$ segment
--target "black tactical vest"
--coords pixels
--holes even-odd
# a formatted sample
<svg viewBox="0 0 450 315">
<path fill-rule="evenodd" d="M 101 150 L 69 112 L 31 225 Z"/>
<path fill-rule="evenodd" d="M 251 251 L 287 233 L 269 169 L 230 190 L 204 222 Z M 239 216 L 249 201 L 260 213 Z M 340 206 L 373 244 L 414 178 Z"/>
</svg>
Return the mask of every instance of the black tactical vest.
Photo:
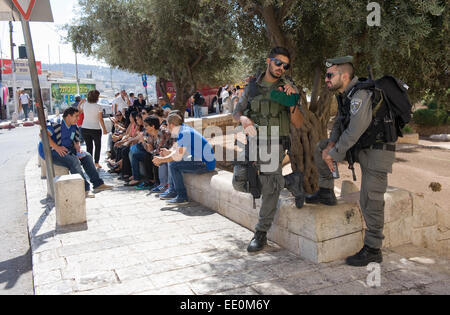
<svg viewBox="0 0 450 315">
<path fill-rule="evenodd" d="M 383 97 L 381 92 L 377 90 L 373 90 L 372 99 L 372 121 L 368 128 L 355 145 L 355 148 L 360 149 L 366 149 L 377 143 L 384 143 L 391 142 L 387 136 L 386 124 L 389 124 L 389 114 L 387 109 L 383 102 Z M 341 95 L 337 97 L 341 122 L 342 130 L 348 129 L 351 117 L 351 101 L 353 97 L 359 89 L 356 85 L 354 88 L 350 90 L 347 94 Z"/>
</svg>

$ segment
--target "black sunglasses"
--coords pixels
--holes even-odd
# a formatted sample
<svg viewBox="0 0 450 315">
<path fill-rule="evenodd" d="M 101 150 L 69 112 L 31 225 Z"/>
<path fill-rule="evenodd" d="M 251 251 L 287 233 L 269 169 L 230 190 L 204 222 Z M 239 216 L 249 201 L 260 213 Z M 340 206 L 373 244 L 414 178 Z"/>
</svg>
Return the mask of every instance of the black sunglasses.
<svg viewBox="0 0 450 315">
<path fill-rule="evenodd" d="M 328 79 L 332 79 L 337 73 L 326 73 L 326 78 Z"/>
<path fill-rule="evenodd" d="M 271 61 L 275 61 L 274 62 L 277 67 L 283 66 L 284 70 L 288 70 L 290 68 L 290 64 L 286 63 L 283 62 L 276 58 L 271 58 Z"/>
</svg>

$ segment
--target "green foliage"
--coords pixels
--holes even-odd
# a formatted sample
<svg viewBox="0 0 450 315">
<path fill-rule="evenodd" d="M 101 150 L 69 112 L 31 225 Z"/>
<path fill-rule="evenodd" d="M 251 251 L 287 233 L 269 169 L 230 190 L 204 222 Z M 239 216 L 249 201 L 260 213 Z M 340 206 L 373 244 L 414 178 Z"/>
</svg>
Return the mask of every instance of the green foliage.
<svg viewBox="0 0 450 315">
<path fill-rule="evenodd" d="M 328 58 L 343 55 L 354 55 L 358 76 L 367 77 L 367 65 L 371 65 L 377 78 L 385 74 L 391 74 L 403 80 L 410 86 L 409 95 L 413 102 L 420 101 L 427 90 L 436 95 L 437 103 L 448 104 L 449 100 L 448 86 L 450 86 L 449 77 L 450 46 L 447 41 L 450 36 L 450 22 L 448 0 L 377 1 L 381 6 L 381 27 L 370 27 L 367 23 L 367 1 L 339 0 L 306 1 L 302 0 L 235 0 L 235 4 L 238 9 L 234 13 L 243 47 L 248 55 L 259 59 L 261 51 L 266 52 L 274 45 L 283 43 L 295 54 L 292 75 L 297 82 L 307 88 L 313 87 L 315 69 L 320 69 L 321 73 L 325 73 L 324 60 Z M 272 25 L 273 19 L 278 25 L 278 30 Z M 280 33 L 283 39 L 276 39 Z"/>
<path fill-rule="evenodd" d="M 414 131 L 410 125 L 404 125 L 406 126 L 402 129 L 402 133 L 405 134 L 413 134 L 414 132 Z"/>
<path fill-rule="evenodd" d="M 67 40 L 73 44 L 77 51 L 103 59 L 107 63 L 118 68 L 140 73 L 148 73 L 174 81 L 177 91 L 177 104 L 183 106 L 188 97 L 194 93 L 198 84 L 206 83 L 213 84 L 228 79 L 226 69 L 231 68 L 236 61 L 237 44 L 234 36 L 235 32 L 234 24 L 227 16 L 229 11 L 228 4 L 219 1 L 203 0 L 180 1 L 176 0 L 157 1 L 141 0 L 126 1 L 118 0 L 79 0 L 80 8 L 80 18 L 72 25 L 66 26 L 68 33 Z"/>
<path fill-rule="evenodd" d="M 443 110 L 421 109 L 418 110 L 413 113 L 413 120 L 416 124 L 420 125 L 431 126 L 438 126 L 448 124 L 450 124 L 450 121 L 449 116 L 447 112 Z"/>
</svg>

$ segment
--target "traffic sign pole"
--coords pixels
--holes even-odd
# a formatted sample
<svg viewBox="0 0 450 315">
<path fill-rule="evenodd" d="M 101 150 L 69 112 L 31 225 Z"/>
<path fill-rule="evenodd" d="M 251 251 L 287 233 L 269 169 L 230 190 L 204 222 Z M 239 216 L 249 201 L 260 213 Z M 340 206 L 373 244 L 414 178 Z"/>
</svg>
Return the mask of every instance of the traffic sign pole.
<svg viewBox="0 0 450 315">
<path fill-rule="evenodd" d="M 27 53 L 29 61 L 29 65 L 33 88 L 35 95 L 36 104 L 38 104 L 37 110 L 38 114 L 38 117 L 41 129 L 41 136 L 46 164 L 47 180 L 50 190 L 48 193 L 54 201 L 55 199 L 54 176 L 54 172 L 53 161 L 49 141 L 44 111 L 41 91 L 39 79 L 36 65 L 34 52 L 29 22 L 21 14 L 21 19 L 25 42 L 26 43 Z"/>
<path fill-rule="evenodd" d="M 148 104 L 148 97 L 147 84 L 148 86 L 147 81 L 147 76 L 148 75 L 144 74 L 142 76 L 143 85 L 145 89 L 146 97 L 146 101 Z"/>
</svg>

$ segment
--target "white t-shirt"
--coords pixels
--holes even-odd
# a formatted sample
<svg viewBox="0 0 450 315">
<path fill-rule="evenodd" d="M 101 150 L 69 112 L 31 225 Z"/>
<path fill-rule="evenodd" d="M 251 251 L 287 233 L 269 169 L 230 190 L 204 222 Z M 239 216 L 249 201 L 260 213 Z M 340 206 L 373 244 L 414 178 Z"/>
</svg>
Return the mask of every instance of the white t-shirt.
<svg viewBox="0 0 450 315">
<path fill-rule="evenodd" d="M 102 111 L 102 109 L 101 105 L 93 103 L 85 103 L 80 106 L 83 110 L 84 114 L 84 118 L 83 123 L 81 127 L 87 129 L 101 130 L 101 126 L 99 120 L 99 115 Z"/>
<path fill-rule="evenodd" d="M 28 94 L 27 93 L 25 93 L 21 95 L 20 96 L 21 103 L 22 105 L 27 104 L 28 106 L 30 98 Z"/>
<path fill-rule="evenodd" d="M 113 107 L 113 111 L 115 110 L 115 106 L 117 103 L 117 111 L 120 111 L 125 117 L 125 112 L 128 107 L 128 106 L 127 102 L 123 99 L 121 95 L 118 96 L 118 97 L 114 99 L 112 103 Z"/>
</svg>

